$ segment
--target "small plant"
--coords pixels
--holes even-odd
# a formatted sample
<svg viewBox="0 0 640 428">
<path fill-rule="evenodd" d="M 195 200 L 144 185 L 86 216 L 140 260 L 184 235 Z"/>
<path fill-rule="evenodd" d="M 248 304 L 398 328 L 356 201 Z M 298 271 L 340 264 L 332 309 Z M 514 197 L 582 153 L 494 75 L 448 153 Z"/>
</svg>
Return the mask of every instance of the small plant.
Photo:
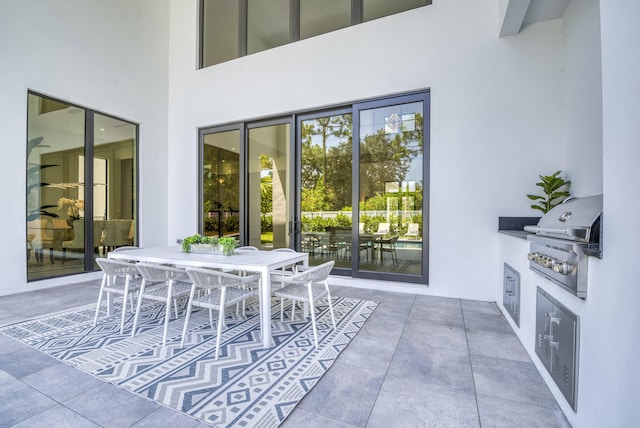
<svg viewBox="0 0 640 428">
<path fill-rule="evenodd" d="M 199 234 L 195 234 L 184 238 L 182 242 L 182 248 L 184 252 L 190 252 L 192 245 L 208 245 L 212 247 L 220 246 L 222 250 L 222 253 L 226 255 L 230 255 L 234 253 L 234 251 L 237 246 L 237 241 L 231 237 L 221 237 L 221 238 L 210 236 L 204 236 Z"/>
<path fill-rule="evenodd" d="M 538 195 L 527 195 L 528 198 L 533 201 L 537 201 L 536 203 L 531 205 L 531 208 L 542 211 L 545 214 L 553 208 L 561 203 L 570 195 L 569 189 L 571 182 L 559 176 L 562 171 L 558 171 L 553 174 L 548 176 L 539 176 L 541 181 L 535 184 L 542 189 L 544 196 Z"/>
</svg>

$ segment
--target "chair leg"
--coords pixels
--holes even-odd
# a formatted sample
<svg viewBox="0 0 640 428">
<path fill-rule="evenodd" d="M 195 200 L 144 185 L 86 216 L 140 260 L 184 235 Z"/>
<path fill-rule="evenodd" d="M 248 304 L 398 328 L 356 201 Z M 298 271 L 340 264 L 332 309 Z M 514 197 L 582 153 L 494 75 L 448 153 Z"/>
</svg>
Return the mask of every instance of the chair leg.
<svg viewBox="0 0 640 428">
<path fill-rule="evenodd" d="M 215 358 L 213 359 L 217 360 L 219 356 L 219 349 L 221 340 L 221 336 L 224 320 L 225 315 L 224 314 L 224 301 L 221 301 L 221 306 L 219 310 L 219 316 L 217 328 L 216 347 Z"/>
<path fill-rule="evenodd" d="M 142 298 L 140 297 L 144 292 L 146 285 L 146 280 L 143 279 L 142 286 L 141 284 L 140 294 L 137 303 L 134 317 L 132 329 L 131 333 L 131 337 L 135 337 L 136 328 L 140 311 L 141 309 Z"/>
<path fill-rule="evenodd" d="M 309 302 L 311 314 L 313 331 L 314 337 L 315 347 L 318 348 L 318 339 L 316 323 L 315 310 L 314 302 L 312 297 Z"/>
<path fill-rule="evenodd" d="M 104 273 L 99 293 L 98 299 L 95 316 L 94 317 L 93 327 L 95 327 L 96 326 L 100 308 L 101 303 L 103 296 L 103 290 L 107 281 L 107 275 L 105 274 Z"/>
<path fill-rule="evenodd" d="M 166 301 L 165 308 L 165 317 L 164 326 L 163 337 L 162 346 L 165 346 L 168 332 L 168 327 L 171 315 L 171 301 L 170 294 Z"/>
<path fill-rule="evenodd" d="M 129 293 L 130 277 L 128 274 L 126 277 L 123 297 L 122 312 L 121 317 L 120 334 L 123 334 L 126 315 L 127 310 L 126 309 L 127 302 Z"/>
<path fill-rule="evenodd" d="M 192 306 L 191 305 L 194 298 L 195 290 L 195 285 L 193 285 L 190 294 L 189 300 L 187 304 L 187 310 L 185 318 L 185 321 L 183 329 L 180 347 L 182 348 L 184 345 L 184 338 L 185 338 L 189 320 L 191 313 Z"/>
<path fill-rule="evenodd" d="M 284 299 L 282 296 L 280 304 L 280 321 L 283 322 L 284 314 Z"/>
<path fill-rule="evenodd" d="M 325 285 L 327 292 L 327 299 L 331 316 L 334 330 L 336 329 L 336 325 L 333 308 L 332 305 L 331 296 L 328 284 L 326 280 L 325 281 Z"/>
</svg>

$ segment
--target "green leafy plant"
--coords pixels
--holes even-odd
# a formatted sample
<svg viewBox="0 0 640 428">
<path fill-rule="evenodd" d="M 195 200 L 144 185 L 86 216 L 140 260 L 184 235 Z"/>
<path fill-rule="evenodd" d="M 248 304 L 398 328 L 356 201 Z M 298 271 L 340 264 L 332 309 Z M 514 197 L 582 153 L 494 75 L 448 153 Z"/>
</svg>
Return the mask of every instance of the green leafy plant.
<svg viewBox="0 0 640 428">
<path fill-rule="evenodd" d="M 221 237 L 221 238 L 210 236 L 204 236 L 199 234 L 196 234 L 186 237 L 182 241 L 182 250 L 187 253 L 191 251 L 191 246 L 201 244 L 215 246 L 219 246 L 222 248 L 222 252 L 226 255 L 232 255 L 237 245 L 237 240 L 231 237 Z"/>
<path fill-rule="evenodd" d="M 559 176 L 562 171 L 556 171 L 554 174 L 546 176 L 540 175 L 539 177 L 541 181 L 535 184 L 543 190 L 544 196 L 527 194 L 527 198 L 537 203 L 531 205 L 531 208 L 542 211 L 544 213 L 546 213 L 570 196 L 569 188 L 572 183 Z"/>
</svg>

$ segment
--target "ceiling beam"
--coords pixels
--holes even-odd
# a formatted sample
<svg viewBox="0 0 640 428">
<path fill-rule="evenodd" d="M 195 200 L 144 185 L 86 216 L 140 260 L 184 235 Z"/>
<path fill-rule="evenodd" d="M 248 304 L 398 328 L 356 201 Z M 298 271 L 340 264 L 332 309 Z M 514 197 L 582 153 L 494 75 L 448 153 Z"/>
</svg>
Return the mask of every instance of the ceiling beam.
<svg viewBox="0 0 640 428">
<path fill-rule="evenodd" d="M 499 37 L 504 37 L 518 34 L 524 21 L 525 16 L 530 5 L 531 0 L 499 0 Z"/>
</svg>

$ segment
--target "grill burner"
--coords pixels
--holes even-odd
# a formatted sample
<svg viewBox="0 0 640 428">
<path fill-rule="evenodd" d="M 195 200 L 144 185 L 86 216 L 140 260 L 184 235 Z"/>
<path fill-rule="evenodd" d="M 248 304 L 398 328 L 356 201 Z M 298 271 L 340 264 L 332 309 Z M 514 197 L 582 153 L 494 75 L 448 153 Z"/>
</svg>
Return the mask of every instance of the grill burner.
<svg viewBox="0 0 640 428">
<path fill-rule="evenodd" d="M 530 252 L 528 256 L 530 263 L 530 269 L 543 276 L 581 298 L 587 298 L 587 284 L 588 262 L 589 256 L 602 257 L 601 224 L 603 202 L 602 195 L 580 198 L 570 198 L 551 210 L 539 221 L 537 226 L 525 226 L 524 230 L 536 234 L 527 236 L 530 243 Z"/>
</svg>

